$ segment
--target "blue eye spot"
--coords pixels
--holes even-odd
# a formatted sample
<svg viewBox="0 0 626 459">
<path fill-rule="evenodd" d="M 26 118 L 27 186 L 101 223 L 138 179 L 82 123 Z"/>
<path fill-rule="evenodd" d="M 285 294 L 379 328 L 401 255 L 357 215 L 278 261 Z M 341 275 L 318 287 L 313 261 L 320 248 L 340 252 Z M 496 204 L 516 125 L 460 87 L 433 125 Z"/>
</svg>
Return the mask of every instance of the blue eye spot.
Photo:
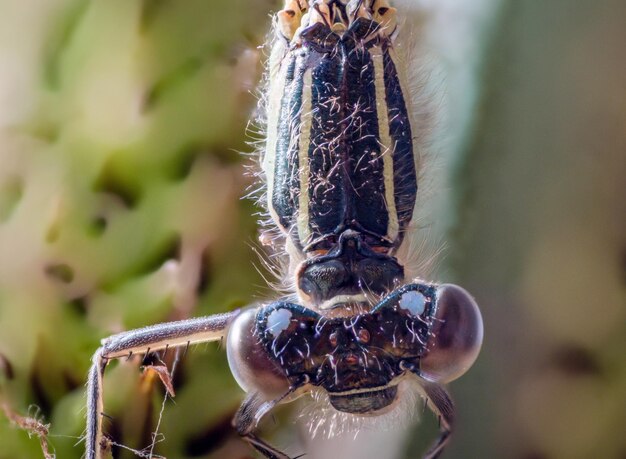
<svg viewBox="0 0 626 459">
<path fill-rule="evenodd" d="M 425 309 L 426 299 L 423 294 L 416 291 L 409 291 L 402 295 L 399 303 L 399 307 L 407 311 L 412 315 L 416 317 L 422 314 Z"/>
<path fill-rule="evenodd" d="M 286 309 L 277 309 L 272 311 L 267 318 L 267 330 L 273 337 L 277 337 L 278 335 L 289 327 L 292 315 L 292 312 Z"/>
</svg>

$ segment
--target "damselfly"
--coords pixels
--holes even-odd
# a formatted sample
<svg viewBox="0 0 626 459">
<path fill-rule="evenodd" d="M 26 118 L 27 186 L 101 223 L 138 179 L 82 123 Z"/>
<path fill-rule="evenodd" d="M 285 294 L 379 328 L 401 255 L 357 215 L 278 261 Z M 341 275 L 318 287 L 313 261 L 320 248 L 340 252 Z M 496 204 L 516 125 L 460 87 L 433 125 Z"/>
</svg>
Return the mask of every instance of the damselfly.
<svg viewBox="0 0 626 459">
<path fill-rule="evenodd" d="M 416 200 L 419 158 L 414 140 L 409 100 L 394 46 L 399 31 L 395 10 L 388 0 L 289 0 L 275 18 L 275 37 L 268 68 L 268 90 L 265 101 L 267 138 L 263 149 L 262 167 L 267 189 L 267 207 L 289 261 L 288 276 L 294 292 L 278 300 L 229 313 L 152 326 L 115 335 L 104 340 L 94 357 L 89 377 L 86 446 L 88 459 L 101 457 L 102 380 L 106 364 L 113 359 L 225 338 L 230 369 L 247 396 L 232 422 L 241 436 L 267 458 L 289 458 L 254 434 L 260 419 L 278 404 L 289 402 L 306 393 L 326 398 L 333 411 L 354 417 L 379 416 L 402 408 L 407 391 L 417 390 L 440 420 L 441 434 L 425 457 L 437 457 L 449 439 L 455 410 L 444 384 L 462 375 L 476 360 L 482 341 L 482 319 L 472 297 L 459 286 L 433 284 L 406 278 L 406 262 L 401 255 L 409 235 Z"/>
</svg>

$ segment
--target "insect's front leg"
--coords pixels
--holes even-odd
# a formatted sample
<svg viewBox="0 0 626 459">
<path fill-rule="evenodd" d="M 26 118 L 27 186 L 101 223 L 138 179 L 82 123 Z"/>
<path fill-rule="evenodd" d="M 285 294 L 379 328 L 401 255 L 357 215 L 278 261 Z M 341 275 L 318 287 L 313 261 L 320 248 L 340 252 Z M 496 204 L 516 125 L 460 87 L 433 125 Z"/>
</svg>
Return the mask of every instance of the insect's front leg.
<svg viewBox="0 0 626 459">
<path fill-rule="evenodd" d="M 87 395 L 86 459 L 101 459 L 103 398 L 102 381 L 105 368 L 109 360 L 122 357 L 129 357 L 135 354 L 146 354 L 152 351 L 165 350 L 171 348 L 219 340 L 225 337 L 231 323 L 239 314 L 239 310 L 234 312 L 174 322 L 160 324 L 117 334 L 103 340 L 102 345 L 93 356 L 93 363 L 89 373 Z"/>
<path fill-rule="evenodd" d="M 453 402 L 445 387 L 439 384 L 427 382 L 421 382 L 421 386 L 427 399 L 428 406 L 439 419 L 440 429 L 440 434 L 426 454 L 423 459 L 434 459 L 438 458 L 448 442 L 452 433 L 455 411 Z"/>
<path fill-rule="evenodd" d="M 295 392 L 296 388 L 290 388 L 285 394 L 272 400 L 269 400 L 258 392 L 249 393 L 237 412 L 233 420 L 233 424 L 240 435 L 265 457 L 269 459 L 292 459 L 284 453 L 276 449 L 253 433 L 264 415 L 270 412 L 273 408 L 290 395 Z"/>
</svg>

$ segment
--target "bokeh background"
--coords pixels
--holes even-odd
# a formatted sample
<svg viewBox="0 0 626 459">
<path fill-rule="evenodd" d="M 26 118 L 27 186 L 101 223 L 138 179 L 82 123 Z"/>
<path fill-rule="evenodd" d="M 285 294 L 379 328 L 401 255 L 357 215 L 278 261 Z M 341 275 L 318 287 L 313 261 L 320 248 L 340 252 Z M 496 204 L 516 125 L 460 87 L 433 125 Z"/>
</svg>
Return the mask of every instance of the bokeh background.
<svg viewBox="0 0 626 459">
<path fill-rule="evenodd" d="M 253 181 L 244 174 L 247 124 L 256 104 L 254 93 L 267 49 L 262 46 L 278 2 L 271 0 L 0 0 L 0 404 L 0 459 L 43 458 L 40 442 L 10 421 L 6 414 L 29 416 L 49 425 L 50 450 L 59 459 L 81 457 L 83 445 L 77 444 L 84 427 L 84 384 L 90 357 L 102 337 L 119 331 L 161 321 L 225 311 L 271 295 L 256 253 L 258 209 L 251 200 L 240 200 Z M 437 166 L 425 172 L 435 187 L 422 204 L 429 223 L 424 230 L 446 245 L 433 277 L 462 284 L 477 296 L 485 318 L 485 345 L 476 366 L 452 387 L 459 409 L 459 429 L 445 458 L 581 459 L 588 458 L 626 459 L 626 158 L 626 3 L 620 0 L 405 0 L 397 4 L 429 55 L 426 61 L 412 62 L 413 70 L 427 68 L 437 113 L 431 152 Z M 117 442 L 139 450 L 149 444 L 157 423 L 164 438 L 154 451 L 169 458 L 245 458 L 252 454 L 230 429 L 230 419 L 243 395 L 228 372 L 224 351 L 214 344 L 190 351 L 176 369 L 177 396 L 162 407 L 163 389 L 153 376 L 141 376 L 138 360 L 110 366 L 105 379 L 107 424 Z M 265 433 L 294 454 L 309 450 L 308 457 L 417 458 L 436 431 L 436 422 L 426 413 L 420 425 L 329 441 L 308 440 L 288 409 L 278 411 L 277 423 L 265 422 Z M 132 458 L 134 453 L 115 447 L 116 458 Z"/>
</svg>

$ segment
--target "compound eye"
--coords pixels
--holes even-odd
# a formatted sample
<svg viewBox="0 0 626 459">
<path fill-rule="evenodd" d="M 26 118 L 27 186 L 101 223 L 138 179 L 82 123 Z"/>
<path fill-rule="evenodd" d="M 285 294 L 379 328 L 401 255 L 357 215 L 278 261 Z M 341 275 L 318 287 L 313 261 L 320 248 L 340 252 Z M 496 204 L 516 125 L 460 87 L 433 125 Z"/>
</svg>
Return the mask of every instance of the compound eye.
<svg viewBox="0 0 626 459">
<path fill-rule="evenodd" d="M 231 372 L 238 383 L 246 392 L 259 392 L 270 399 L 282 396 L 289 387 L 289 382 L 283 371 L 278 365 L 275 360 L 271 358 L 255 333 L 258 309 L 253 308 L 241 313 L 232 323 L 227 336 L 226 349 Z M 284 320 L 277 316 L 275 323 L 279 324 Z M 288 313 L 285 309 L 279 309 Z"/>
<path fill-rule="evenodd" d="M 427 347 L 427 351 L 420 361 L 420 371 L 423 378 L 436 382 L 446 383 L 458 378 L 470 368 L 478 356 L 483 341 L 483 324 L 481 315 L 477 304 L 467 291 L 458 286 L 450 284 L 443 284 L 437 290 L 437 307 Z"/>
</svg>

